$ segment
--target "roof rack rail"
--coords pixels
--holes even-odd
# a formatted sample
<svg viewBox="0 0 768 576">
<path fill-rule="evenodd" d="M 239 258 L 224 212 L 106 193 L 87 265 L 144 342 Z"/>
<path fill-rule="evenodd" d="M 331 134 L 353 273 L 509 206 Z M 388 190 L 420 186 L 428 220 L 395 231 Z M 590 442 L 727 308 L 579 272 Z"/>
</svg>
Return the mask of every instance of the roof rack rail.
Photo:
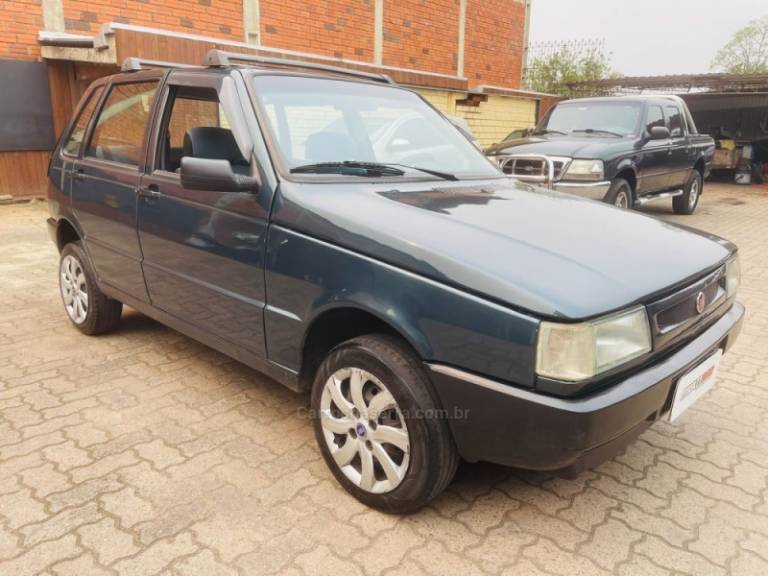
<svg viewBox="0 0 768 576">
<path fill-rule="evenodd" d="M 260 64 L 268 66 L 295 68 L 301 68 L 309 70 L 314 70 L 361 78 L 383 83 L 394 84 L 393 80 L 387 75 L 360 71 L 352 69 L 318 63 L 248 54 L 211 49 L 206 56 L 206 65 L 218 67 L 229 66 L 232 61 Z"/>
<path fill-rule="evenodd" d="M 121 72 L 131 72 L 143 70 L 149 68 L 201 68 L 197 65 L 146 59 L 135 57 L 128 57 L 123 62 L 121 68 Z"/>
</svg>

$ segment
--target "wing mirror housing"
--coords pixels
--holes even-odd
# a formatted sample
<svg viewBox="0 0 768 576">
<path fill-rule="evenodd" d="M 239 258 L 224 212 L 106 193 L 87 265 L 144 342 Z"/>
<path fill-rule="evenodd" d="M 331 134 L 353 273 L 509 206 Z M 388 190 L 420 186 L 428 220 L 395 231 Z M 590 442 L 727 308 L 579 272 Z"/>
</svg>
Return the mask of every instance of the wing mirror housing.
<svg viewBox="0 0 768 576">
<path fill-rule="evenodd" d="M 180 177 L 182 186 L 187 189 L 226 192 L 258 192 L 262 181 L 257 177 L 235 173 L 228 160 L 201 158 L 186 156 L 181 159 Z"/>
<path fill-rule="evenodd" d="M 670 130 L 664 126 L 653 126 L 650 131 L 650 140 L 662 140 L 669 139 L 671 136 Z"/>
</svg>

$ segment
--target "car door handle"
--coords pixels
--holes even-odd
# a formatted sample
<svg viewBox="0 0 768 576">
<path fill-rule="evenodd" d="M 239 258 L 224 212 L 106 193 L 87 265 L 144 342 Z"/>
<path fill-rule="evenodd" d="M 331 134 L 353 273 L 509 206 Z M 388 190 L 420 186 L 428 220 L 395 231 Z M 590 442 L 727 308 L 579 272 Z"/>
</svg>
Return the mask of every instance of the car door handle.
<svg viewBox="0 0 768 576">
<path fill-rule="evenodd" d="M 72 179 L 77 181 L 81 181 L 85 179 L 85 174 L 83 169 L 78 169 L 72 172 Z"/>
<path fill-rule="evenodd" d="M 162 195 L 159 189 L 156 185 L 150 185 L 146 187 L 142 187 L 138 189 L 138 195 L 147 203 L 153 203 L 157 201 Z"/>
</svg>

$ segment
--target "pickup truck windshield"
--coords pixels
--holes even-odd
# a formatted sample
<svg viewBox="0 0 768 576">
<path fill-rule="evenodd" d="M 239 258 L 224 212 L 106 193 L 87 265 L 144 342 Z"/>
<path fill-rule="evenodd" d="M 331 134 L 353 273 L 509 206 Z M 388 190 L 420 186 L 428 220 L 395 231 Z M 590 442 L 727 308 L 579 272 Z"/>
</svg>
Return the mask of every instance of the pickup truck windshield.
<svg viewBox="0 0 768 576">
<path fill-rule="evenodd" d="M 545 122 L 537 128 L 537 133 L 548 133 L 568 135 L 591 135 L 605 137 L 620 137 L 637 134 L 639 128 L 642 105 L 638 102 L 576 102 L 559 104 L 555 107 Z"/>
<path fill-rule="evenodd" d="M 395 87 L 337 80 L 275 75 L 255 75 L 253 79 L 259 104 L 268 119 L 269 129 L 287 168 L 294 173 L 399 177 L 398 170 L 360 170 L 374 164 L 396 166 L 403 175 L 428 177 L 430 172 L 465 178 L 494 178 L 503 176 L 459 130 L 412 92 Z M 328 165 L 340 165 L 343 169 L 331 170 Z"/>
</svg>

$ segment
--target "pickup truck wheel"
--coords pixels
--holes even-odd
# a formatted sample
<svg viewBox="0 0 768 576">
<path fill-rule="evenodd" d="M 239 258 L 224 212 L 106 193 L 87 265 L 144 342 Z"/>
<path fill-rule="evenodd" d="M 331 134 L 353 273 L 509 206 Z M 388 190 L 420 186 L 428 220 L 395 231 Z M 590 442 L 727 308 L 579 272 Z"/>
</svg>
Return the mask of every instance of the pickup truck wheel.
<svg viewBox="0 0 768 576">
<path fill-rule="evenodd" d="M 107 297 L 99 289 L 92 271 L 86 254 L 80 242 L 72 242 L 65 245 L 60 256 L 59 279 L 60 291 L 67 316 L 75 327 L 85 334 L 92 335 L 99 334 L 113 330 L 118 326 L 122 311 L 122 303 Z"/>
<path fill-rule="evenodd" d="M 690 175 L 683 194 L 673 198 L 673 209 L 676 214 L 689 215 L 694 213 L 701 195 L 703 184 L 703 180 L 701 174 L 698 170 L 694 170 Z"/>
<path fill-rule="evenodd" d="M 604 201 L 621 209 L 631 209 L 633 205 L 633 196 L 632 189 L 628 181 L 622 178 L 615 178 L 612 182 L 608 192 L 605 197 Z"/>
<path fill-rule="evenodd" d="M 327 356 L 318 370 L 313 386 L 311 402 L 316 438 L 327 464 L 340 484 L 350 493 L 366 505 L 391 513 L 407 513 L 422 507 L 445 489 L 454 476 L 458 463 L 458 456 L 447 423 L 440 410 L 421 362 L 401 341 L 387 335 L 373 335 L 351 339 L 334 348 Z"/>
</svg>

